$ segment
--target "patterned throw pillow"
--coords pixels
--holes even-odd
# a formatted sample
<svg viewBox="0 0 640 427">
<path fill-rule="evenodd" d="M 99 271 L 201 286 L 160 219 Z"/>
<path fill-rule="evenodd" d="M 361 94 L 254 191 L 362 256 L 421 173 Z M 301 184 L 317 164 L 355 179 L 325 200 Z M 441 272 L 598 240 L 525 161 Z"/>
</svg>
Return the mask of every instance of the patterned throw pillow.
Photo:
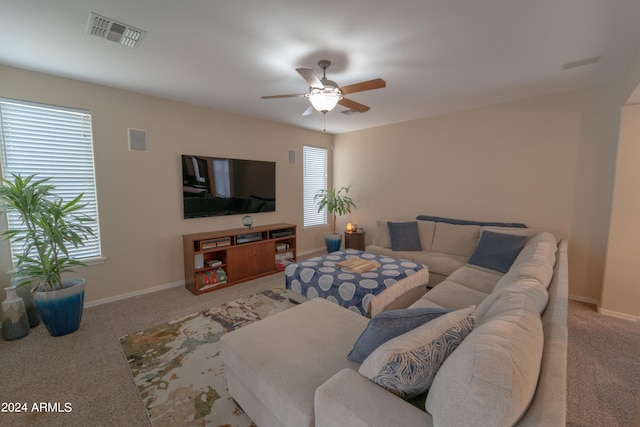
<svg viewBox="0 0 640 427">
<path fill-rule="evenodd" d="M 376 315 L 370 320 L 365 329 L 361 334 L 348 356 L 350 360 L 361 363 L 377 348 L 384 343 L 392 339 L 447 313 L 452 311 L 444 308 L 409 308 L 385 311 Z"/>
<path fill-rule="evenodd" d="M 361 374 L 391 392 L 405 399 L 410 399 L 428 391 L 438 370 L 449 354 L 453 352 L 467 335 L 472 331 L 475 323 L 475 306 L 467 308 L 443 315 L 427 323 L 388 341 L 380 346 L 364 360 L 359 370 Z"/>
</svg>

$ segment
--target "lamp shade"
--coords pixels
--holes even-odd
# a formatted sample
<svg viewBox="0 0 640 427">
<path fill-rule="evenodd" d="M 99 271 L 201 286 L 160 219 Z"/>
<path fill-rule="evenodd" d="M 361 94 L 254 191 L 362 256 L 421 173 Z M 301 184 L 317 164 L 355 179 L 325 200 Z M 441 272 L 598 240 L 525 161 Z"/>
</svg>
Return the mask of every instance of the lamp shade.
<svg viewBox="0 0 640 427">
<path fill-rule="evenodd" d="M 336 88 L 326 88 L 322 89 L 314 88 L 309 95 L 310 102 L 314 108 L 318 111 L 325 113 L 332 110 L 336 106 L 338 102 L 341 98 L 341 92 Z"/>
</svg>

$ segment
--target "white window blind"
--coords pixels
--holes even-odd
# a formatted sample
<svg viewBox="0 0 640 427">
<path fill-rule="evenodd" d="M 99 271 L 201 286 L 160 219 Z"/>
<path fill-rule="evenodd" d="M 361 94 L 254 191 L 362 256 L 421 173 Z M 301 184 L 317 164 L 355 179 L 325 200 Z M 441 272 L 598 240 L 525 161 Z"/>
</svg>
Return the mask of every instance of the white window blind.
<svg viewBox="0 0 640 427">
<path fill-rule="evenodd" d="M 304 207 L 304 227 L 309 227 L 323 225 L 327 224 L 327 213 L 325 209 L 319 213 L 314 198 L 318 191 L 322 189 L 327 189 L 327 150 L 323 148 L 304 146 L 303 153 L 303 169 L 304 179 L 303 183 L 304 191 L 303 199 Z"/>
<path fill-rule="evenodd" d="M 0 98 L 0 147 L 2 158 L 2 173 L 4 178 L 12 180 L 12 173 L 26 176 L 37 174 L 39 178 L 51 177 L 49 183 L 56 187 L 55 192 L 65 200 L 71 200 L 79 194 L 84 193 L 82 201 L 87 206 L 79 214 L 96 219 L 95 223 L 90 224 L 96 236 L 88 239 L 85 245 L 78 248 L 70 247 L 70 255 L 74 258 L 85 261 L 89 259 L 101 257 L 101 253 L 97 212 L 97 201 L 95 181 L 91 121 L 90 112 Z M 18 228 L 22 222 L 16 213 L 8 213 L 8 228 Z M 22 253 L 21 248 L 11 246 L 14 265 L 17 261 L 16 254 Z"/>
</svg>

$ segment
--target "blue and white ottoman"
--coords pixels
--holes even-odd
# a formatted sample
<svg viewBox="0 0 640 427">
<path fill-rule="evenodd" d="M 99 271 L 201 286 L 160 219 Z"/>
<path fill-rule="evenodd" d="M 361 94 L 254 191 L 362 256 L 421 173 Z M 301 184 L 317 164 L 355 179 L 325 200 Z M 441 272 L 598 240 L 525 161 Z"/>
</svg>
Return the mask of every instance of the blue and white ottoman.
<svg viewBox="0 0 640 427">
<path fill-rule="evenodd" d="M 426 291 L 429 276 L 427 266 L 414 262 L 352 249 L 335 252 L 290 265 L 285 270 L 286 288 L 298 293 L 310 299 L 320 297 L 363 315 L 372 316 L 382 311 L 398 308 L 405 308 L 421 297 Z M 352 258 L 359 258 L 379 263 L 379 267 L 360 274 L 347 268 L 340 268 L 336 264 Z"/>
</svg>

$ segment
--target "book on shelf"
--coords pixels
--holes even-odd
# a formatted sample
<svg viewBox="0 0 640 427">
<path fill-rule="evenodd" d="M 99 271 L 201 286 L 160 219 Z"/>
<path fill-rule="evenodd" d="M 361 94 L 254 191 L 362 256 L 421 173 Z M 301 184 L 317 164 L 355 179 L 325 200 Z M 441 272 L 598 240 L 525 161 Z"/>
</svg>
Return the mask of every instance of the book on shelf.
<svg viewBox="0 0 640 427">
<path fill-rule="evenodd" d="M 276 253 L 275 256 L 276 261 L 281 260 L 290 259 L 294 259 L 294 255 L 292 251 L 287 251 L 289 252 Z"/>
<path fill-rule="evenodd" d="M 216 286 L 227 283 L 227 277 L 226 272 L 221 267 L 216 270 L 211 270 L 199 272 L 196 273 L 196 288 L 199 290 L 204 290 Z"/>
<path fill-rule="evenodd" d="M 223 238 L 211 239 L 207 240 L 203 240 L 199 242 L 199 250 L 206 250 L 218 247 L 231 246 L 231 237 L 225 237 Z"/>
<path fill-rule="evenodd" d="M 285 269 L 287 266 L 295 262 L 294 254 L 291 250 L 287 252 L 277 253 L 275 255 L 275 269 L 280 270 Z"/>
<path fill-rule="evenodd" d="M 277 270 L 283 270 L 289 265 L 293 264 L 295 261 L 291 259 L 286 259 L 282 260 L 277 260 L 275 264 L 276 271 Z"/>
</svg>

